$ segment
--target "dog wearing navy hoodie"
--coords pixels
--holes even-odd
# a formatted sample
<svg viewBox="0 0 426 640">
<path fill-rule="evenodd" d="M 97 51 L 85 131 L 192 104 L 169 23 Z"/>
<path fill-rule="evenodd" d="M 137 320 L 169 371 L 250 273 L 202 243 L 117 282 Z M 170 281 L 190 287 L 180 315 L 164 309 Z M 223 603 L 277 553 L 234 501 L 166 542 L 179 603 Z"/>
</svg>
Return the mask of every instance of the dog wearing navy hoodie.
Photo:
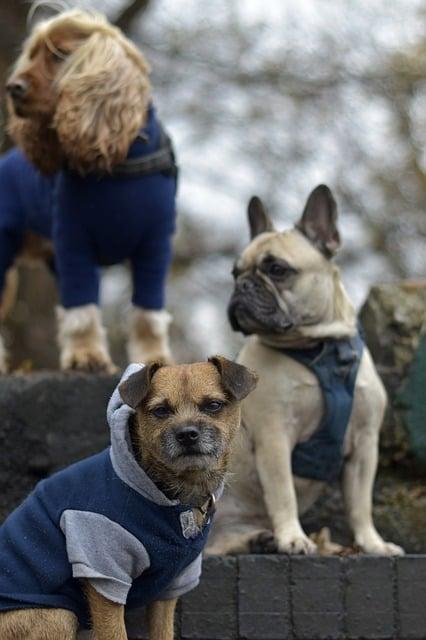
<svg viewBox="0 0 426 640">
<path fill-rule="evenodd" d="M 126 610 L 147 605 L 149 640 L 173 640 L 173 615 L 177 597 L 197 585 L 201 570 L 201 553 L 206 542 L 214 512 L 214 505 L 222 490 L 231 447 L 240 426 L 241 402 L 256 386 L 257 376 L 245 367 L 217 355 L 206 362 L 178 366 L 130 365 L 108 405 L 108 419 L 111 431 L 111 447 L 71 466 L 40 482 L 24 502 L 9 517 L 0 529 L 0 640 L 75 640 L 77 628 L 92 626 L 96 640 L 127 640 L 124 615 Z"/>
<path fill-rule="evenodd" d="M 165 282 L 172 255 L 171 242 L 175 227 L 176 166 L 170 140 L 157 118 L 151 95 L 148 65 L 139 50 L 100 14 L 70 9 L 35 25 L 7 83 L 10 134 L 17 146 L 0 158 L 0 319 L 5 316 L 8 304 L 7 276 L 19 255 L 24 253 L 30 244 L 34 254 L 35 238 L 46 245 L 46 238 L 53 243 L 53 266 L 58 278 L 61 305 L 58 309 L 60 360 L 62 369 L 111 371 L 113 367 L 98 306 L 99 270 L 101 266 L 129 261 L 133 278 L 133 308 L 130 317 L 128 351 L 130 361 L 171 360 L 168 339 L 169 315 L 164 308 Z M 0 338 L 0 373 L 7 370 L 7 354 Z"/>
</svg>

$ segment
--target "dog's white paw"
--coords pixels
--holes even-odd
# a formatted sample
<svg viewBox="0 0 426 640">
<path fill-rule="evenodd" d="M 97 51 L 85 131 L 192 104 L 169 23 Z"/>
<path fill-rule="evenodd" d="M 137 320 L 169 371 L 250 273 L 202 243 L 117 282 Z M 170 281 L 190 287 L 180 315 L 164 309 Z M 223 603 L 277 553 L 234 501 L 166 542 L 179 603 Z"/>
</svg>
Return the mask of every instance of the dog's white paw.
<svg viewBox="0 0 426 640">
<path fill-rule="evenodd" d="M 294 534 L 277 536 L 277 545 L 280 553 L 308 555 L 317 553 L 317 545 L 302 532 Z"/>
<path fill-rule="evenodd" d="M 355 541 L 362 551 L 365 553 L 373 555 L 392 556 L 400 556 L 405 554 L 404 550 L 399 546 L 393 543 L 384 541 L 374 528 L 373 530 L 368 530 L 355 536 Z"/>
<path fill-rule="evenodd" d="M 381 540 L 380 542 L 376 542 L 370 545 L 360 545 L 362 550 L 363 551 L 368 554 L 386 556 L 400 556 L 405 555 L 403 548 L 393 543 Z"/>
</svg>

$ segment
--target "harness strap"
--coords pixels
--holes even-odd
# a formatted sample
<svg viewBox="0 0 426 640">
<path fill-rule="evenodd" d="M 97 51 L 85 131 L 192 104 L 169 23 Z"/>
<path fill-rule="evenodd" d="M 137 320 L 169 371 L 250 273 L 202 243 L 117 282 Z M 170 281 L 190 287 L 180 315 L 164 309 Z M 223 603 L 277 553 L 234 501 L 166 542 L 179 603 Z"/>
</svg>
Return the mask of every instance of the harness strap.
<svg viewBox="0 0 426 640">
<path fill-rule="evenodd" d="M 324 399 L 324 412 L 318 428 L 307 441 L 296 444 L 292 454 L 292 468 L 295 475 L 322 481 L 333 481 L 339 477 L 343 463 L 343 444 L 352 409 L 355 384 L 363 349 L 363 341 L 359 333 L 352 338 L 341 340 L 327 340 L 312 349 L 279 349 L 284 353 L 310 369 L 317 377 Z"/>
<path fill-rule="evenodd" d="M 177 178 L 178 170 L 173 145 L 170 137 L 159 123 L 160 133 L 160 139 L 159 148 L 155 151 L 144 156 L 129 158 L 122 163 L 114 167 L 113 175 L 120 176 L 144 176 L 161 173 Z"/>
</svg>

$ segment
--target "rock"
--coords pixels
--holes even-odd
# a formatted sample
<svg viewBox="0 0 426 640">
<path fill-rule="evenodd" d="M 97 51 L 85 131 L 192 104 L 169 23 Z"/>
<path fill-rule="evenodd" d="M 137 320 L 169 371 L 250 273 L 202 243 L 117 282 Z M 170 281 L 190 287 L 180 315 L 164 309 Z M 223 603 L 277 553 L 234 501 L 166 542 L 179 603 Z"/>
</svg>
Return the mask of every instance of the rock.
<svg viewBox="0 0 426 640">
<path fill-rule="evenodd" d="M 422 463 L 426 463 L 425 451 L 419 443 L 419 438 L 413 435 L 419 431 L 419 418 L 411 417 L 418 414 L 418 409 L 424 402 L 424 385 L 422 392 L 420 382 L 408 380 L 420 380 L 421 372 L 421 364 L 413 369 L 412 365 L 419 347 L 422 336 L 426 329 L 426 280 L 421 280 L 377 285 L 372 287 L 366 302 L 360 312 L 360 318 L 366 334 L 366 341 L 371 351 L 378 370 L 387 389 L 389 403 L 382 430 L 381 445 L 381 463 L 385 465 L 404 462 L 410 465 L 413 458 Z M 403 394 L 404 388 L 410 388 L 409 392 Z"/>
<path fill-rule="evenodd" d="M 38 480 L 65 466 L 105 448 L 109 442 L 109 433 L 106 420 L 106 408 L 107 402 L 117 382 L 116 377 L 78 374 L 48 373 L 36 373 L 28 375 L 5 376 L 0 378 L 0 496 L 0 522 L 14 509 L 33 487 Z"/>
</svg>

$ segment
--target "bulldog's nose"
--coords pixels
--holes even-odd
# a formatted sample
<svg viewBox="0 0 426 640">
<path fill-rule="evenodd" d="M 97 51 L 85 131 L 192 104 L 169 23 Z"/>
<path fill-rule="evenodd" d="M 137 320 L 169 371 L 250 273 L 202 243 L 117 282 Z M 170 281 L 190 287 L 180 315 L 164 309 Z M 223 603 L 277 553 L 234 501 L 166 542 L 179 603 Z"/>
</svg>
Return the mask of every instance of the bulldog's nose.
<svg viewBox="0 0 426 640">
<path fill-rule="evenodd" d="M 183 446 L 188 447 L 195 445 L 198 441 L 200 436 L 200 432 L 196 426 L 190 425 L 192 426 L 183 426 L 176 430 L 175 436 L 177 441 Z"/>
<path fill-rule="evenodd" d="M 23 98 L 27 92 L 28 88 L 28 82 L 21 78 L 22 79 L 16 79 L 12 80 L 6 85 L 6 89 L 10 96 L 15 100 L 19 100 Z"/>
</svg>

